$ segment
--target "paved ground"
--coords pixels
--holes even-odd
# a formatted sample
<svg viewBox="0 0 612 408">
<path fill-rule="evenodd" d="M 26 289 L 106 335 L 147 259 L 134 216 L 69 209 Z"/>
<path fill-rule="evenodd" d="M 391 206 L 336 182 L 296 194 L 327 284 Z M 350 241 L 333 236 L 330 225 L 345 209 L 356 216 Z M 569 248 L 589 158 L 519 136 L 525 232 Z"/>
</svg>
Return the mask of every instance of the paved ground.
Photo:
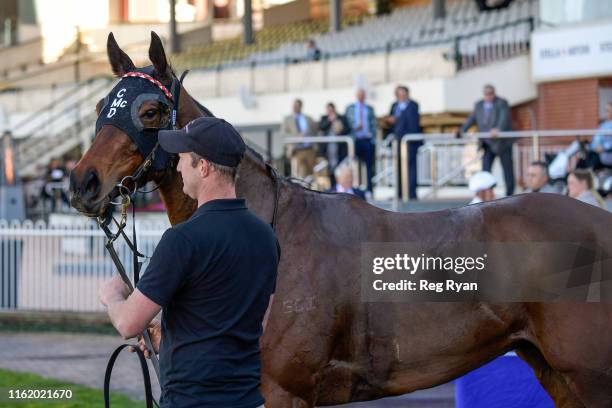
<svg viewBox="0 0 612 408">
<path fill-rule="evenodd" d="M 114 349 L 124 341 L 118 336 L 82 334 L 44 333 L 12 333 L 0 332 L 0 368 L 34 373 L 47 377 L 69 381 L 101 389 L 103 385 L 103 378 L 108 358 Z M 454 388 L 452 384 L 447 384 L 440 387 L 415 393 L 405 396 L 364 403 L 346 405 L 342 407 L 363 408 L 454 408 Z M 114 369 L 110 388 L 136 399 L 143 399 L 143 384 L 137 357 L 125 351 L 118 359 Z M 159 397 L 159 387 L 154 372 L 150 369 L 155 398 Z"/>
<path fill-rule="evenodd" d="M 115 348 L 125 342 L 118 336 L 98 335 L 92 334 L 34 333 L 0 333 L 0 368 L 35 373 L 46 377 L 64 380 L 102 389 L 105 369 L 108 359 Z M 143 382 L 138 357 L 124 350 L 118 358 L 114 368 L 111 383 L 111 389 L 125 394 L 133 398 L 144 399 Z M 150 374 L 155 397 L 159 395 L 159 388 L 154 371 L 150 368 Z"/>
</svg>

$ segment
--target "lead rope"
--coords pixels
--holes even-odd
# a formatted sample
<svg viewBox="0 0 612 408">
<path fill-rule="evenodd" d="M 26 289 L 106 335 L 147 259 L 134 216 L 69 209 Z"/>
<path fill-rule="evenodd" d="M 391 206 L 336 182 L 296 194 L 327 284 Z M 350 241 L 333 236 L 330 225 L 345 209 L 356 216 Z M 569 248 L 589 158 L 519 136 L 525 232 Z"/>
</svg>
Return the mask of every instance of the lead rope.
<svg viewBox="0 0 612 408">
<path fill-rule="evenodd" d="M 281 184 L 278 174 L 272 165 L 266 162 L 265 165 L 268 171 L 272 178 L 275 185 L 275 192 L 273 212 L 271 221 L 270 226 L 276 234 L 276 228 L 278 216 L 278 208 L 280 196 Z"/>
<path fill-rule="evenodd" d="M 142 264 L 139 260 L 139 256 L 144 256 L 138 251 L 135 224 L 135 207 L 130 197 L 126 195 L 122 197 L 122 214 L 120 222 L 111 217 L 118 228 L 117 233 L 113 234 L 108 227 L 108 223 L 103 221 L 98 221 L 100 227 L 104 232 L 107 237 L 106 247 L 120 275 L 132 293 L 139 279 L 139 272 Z M 132 347 L 136 352 L 139 359 L 144 382 L 146 406 L 148 408 L 153 408 L 153 404 L 159 408 L 157 401 L 153 398 L 151 386 L 151 382 L 147 363 L 143 353 L 140 349 L 138 344 L 134 345 L 125 343 L 115 349 L 108 362 L 105 373 L 103 394 L 104 396 L 105 408 L 110 408 L 110 381 L 113 367 L 118 356 L 123 349 L 127 347 Z M 120 236 L 122 236 L 132 251 L 133 256 L 134 276 L 134 286 L 133 286 L 113 245 L 114 241 Z M 146 346 L 151 352 L 151 361 L 154 367 L 159 382 L 160 377 L 159 368 L 159 363 L 156 355 L 147 329 L 141 334 L 145 341 Z M 132 212 L 133 234 L 131 243 L 124 231 L 126 222 L 128 207 L 132 203 Z"/>
</svg>

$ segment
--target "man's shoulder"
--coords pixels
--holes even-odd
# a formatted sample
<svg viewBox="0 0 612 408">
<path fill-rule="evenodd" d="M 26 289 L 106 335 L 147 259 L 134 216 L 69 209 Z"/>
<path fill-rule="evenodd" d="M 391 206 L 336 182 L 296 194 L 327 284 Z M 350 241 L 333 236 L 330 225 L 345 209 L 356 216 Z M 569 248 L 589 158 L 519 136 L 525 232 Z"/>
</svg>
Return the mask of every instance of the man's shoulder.
<svg viewBox="0 0 612 408">
<path fill-rule="evenodd" d="M 608 120 L 601 123 L 599 129 L 601 130 L 605 130 L 612 129 L 612 120 Z M 605 135 L 608 136 L 612 137 L 612 135 Z"/>
<path fill-rule="evenodd" d="M 508 103 L 506 99 L 500 97 L 496 97 L 495 101 L 496 103 L 497 104 L 503 106 L 508 106 Z"/>
<path fill-rule="evenodd" d="M 193 221 L 190 219 L 175 225 L 165 231 L 161 239 L 174 240 L 182 242 L 190 242 L 192 238 L 193 233 L 193 229 L 190 224 Z"/>
</svg>

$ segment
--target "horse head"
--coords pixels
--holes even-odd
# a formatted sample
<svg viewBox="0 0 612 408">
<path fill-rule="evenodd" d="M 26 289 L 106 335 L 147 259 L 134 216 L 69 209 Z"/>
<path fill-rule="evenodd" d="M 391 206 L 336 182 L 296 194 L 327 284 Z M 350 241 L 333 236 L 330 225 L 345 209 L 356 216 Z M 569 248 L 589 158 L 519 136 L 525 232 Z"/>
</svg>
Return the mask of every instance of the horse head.
<svg viewBox="0 0 612 408">
<path fill-rule="evenodd" d="M 172 168 L 172 157 L 160 148 L 157 141 L 157 130 L 176 127 L 179 107 L 179 97 L 182 87 L 168 63 L 161 40 L 153 31 L 148 55 L 153 65 L 137 69 L 129 56 L 119 47 L 112 33 L 108 35 L 107 47 L 108 56 L 114 75 L 120 79 L 107 96 L 96 104 L 97 115 L 95 137 L 91 146 L 71 172 L 70 181 L 71 205 L 82 213 L 92 217 L 102 216 L 108 208 L 113 199 L 122 193 L 128 193 L 151 180 L 159 180 Z"/>
</svg>

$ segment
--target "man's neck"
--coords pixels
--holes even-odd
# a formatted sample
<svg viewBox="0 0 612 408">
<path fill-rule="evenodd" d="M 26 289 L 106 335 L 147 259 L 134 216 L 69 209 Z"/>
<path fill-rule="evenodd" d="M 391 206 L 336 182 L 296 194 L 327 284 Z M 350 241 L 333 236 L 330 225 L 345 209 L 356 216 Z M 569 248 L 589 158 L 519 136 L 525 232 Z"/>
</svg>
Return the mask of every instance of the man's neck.
<svg viewBox="0 0 612 408">
<path fill-rule="evenodd" d="M 234 199 L 238 197 L 236 197 L 235 186 L 233 185 L 221 186 L 214 188 L 201 191 L 198 197 L 198 208 L 210 201 L 218 199 Z"/>
</svg>

